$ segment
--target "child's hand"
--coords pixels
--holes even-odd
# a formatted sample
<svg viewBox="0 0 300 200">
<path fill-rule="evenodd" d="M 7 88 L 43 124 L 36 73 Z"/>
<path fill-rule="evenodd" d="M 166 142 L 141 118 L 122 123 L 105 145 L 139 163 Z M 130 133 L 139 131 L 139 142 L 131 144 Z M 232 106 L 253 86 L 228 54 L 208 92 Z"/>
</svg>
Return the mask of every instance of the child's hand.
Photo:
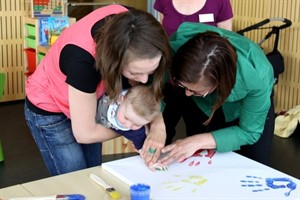
<svg viewBox="0 0 300 200">
<path fill-rule="evenodd" d="M 161 163 L 156 163 L 154 164 L 149 166 L 149 169 L 152 171 L 166 171 L 168 168 L 168 166 Z M 138 150 L 135 151 L 141 155 L 141 153 L 142 149 Z"/>
<path fill-rule="evenodd" d="M 164 171 L 168 170 L 168 166 L 161 163 L 156 163 L 154 164 L 150 166 L 149 165 L 150 170 L 155 171 Z"/>
</svg>

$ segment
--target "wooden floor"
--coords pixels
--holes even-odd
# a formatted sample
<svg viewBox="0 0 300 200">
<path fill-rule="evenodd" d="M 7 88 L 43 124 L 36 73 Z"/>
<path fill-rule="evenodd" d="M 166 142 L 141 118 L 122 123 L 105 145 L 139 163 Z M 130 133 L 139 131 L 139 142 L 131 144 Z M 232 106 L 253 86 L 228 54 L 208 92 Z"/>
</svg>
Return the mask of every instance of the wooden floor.
<svg viewBox="0 0 300 200">
<path fill-rule="evenodd" d="M 4 151 L 5 161 L 0 163 L 0 188 L 6 187 L 43 178 L 50 177 L 36 146 L 26 125 L 23 112 L 23 101 L 14 101 L 16 102 L 0 103 L 0 138 Z M 270 166 L 271 167 L 300 179 L 300 128 L 298 128 L 290 138 L 284 139 L 274 136 L 271 153 Z M 135 154 L 118 154 L 120 155 L 103 156 L 103 162 L 133 155 Z"/>
</svg>

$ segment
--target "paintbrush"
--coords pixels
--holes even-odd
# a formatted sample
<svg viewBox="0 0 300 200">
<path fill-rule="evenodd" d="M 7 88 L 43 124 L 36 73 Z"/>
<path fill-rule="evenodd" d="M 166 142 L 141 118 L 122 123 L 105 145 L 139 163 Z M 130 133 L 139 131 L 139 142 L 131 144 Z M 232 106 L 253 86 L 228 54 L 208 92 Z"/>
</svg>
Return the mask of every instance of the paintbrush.
<svg viewBox="0 0 300 200">
<path fill-rule="evenodd" d="M 54 195 L 50 196 L 28 197 L 21 197 L 11 198 L 8 200 L 84 200 L 86 199 L 85 196 L 84 196 L 80 194 L 70 194 L 66 195 L 62 194 L 64 195 Z"/>
<path fill-rule="evenodd" d="M 90 178 L 95 182 L 104 188 L 108 193 L 112 199 L 116 199 L 120 198 L 120 193 L 117 191 L 111 186 L 106 183 L 105 182 L 105 181 L 98 176 L 94 174 L 90 174 Z"/>
</svg>

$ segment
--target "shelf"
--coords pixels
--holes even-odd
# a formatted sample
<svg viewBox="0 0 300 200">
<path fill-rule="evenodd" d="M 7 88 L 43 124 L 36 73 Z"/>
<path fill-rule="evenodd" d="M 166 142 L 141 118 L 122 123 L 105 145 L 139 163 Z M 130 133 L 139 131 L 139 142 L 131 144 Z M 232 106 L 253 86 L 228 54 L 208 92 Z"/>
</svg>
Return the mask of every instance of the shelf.
<svg viewBox="0 0 300 200">
<path fill-rule="evenodd" d="M 24 24 L 26 24 L 37 25 L 35 23 L 37 22 L 37 18 L 25 17 L 24 18 Z"/>
<path fill-rule="evenodd" d="M 41 53 L 46 54 L 50 48 L 50 46 L 42 46 L 38 45 L 37 48 L 36 47 L 38 53 Z"/>
<path fill-rule="evenodd" d="M 23 19 L 23 46 L 24 50 L 30 48 L 30 51 L 24 51 L 24 68 L 25 74 L 29 75 L 32 74 L 36 67 L 43 58 L 47 53 L 51 46 L 41 46 L 39 42 L 40 42 L 40 38 L 39 23 L 40 23 L 39 18 L 25 17 Z M 69 23 L 70 25 L 76 22 L 76 18 L 69 18 Z M 35 60 L 32 57 L 32 52 L 34 55 Z M 32 65 L 33 62 L 35 66 L 29 66 L 27 65 Z M 29 56 L 28 52 L 30 52 L 30 58 L 27 56 Z"/>
</svg>

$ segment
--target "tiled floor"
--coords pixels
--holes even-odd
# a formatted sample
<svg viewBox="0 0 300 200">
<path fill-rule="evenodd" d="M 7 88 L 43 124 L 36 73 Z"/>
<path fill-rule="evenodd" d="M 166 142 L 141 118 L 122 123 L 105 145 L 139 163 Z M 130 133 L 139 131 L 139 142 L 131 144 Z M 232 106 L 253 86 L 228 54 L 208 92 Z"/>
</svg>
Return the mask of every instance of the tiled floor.
<svg viewBox="0 0 300 200">
<path fill-rule="evenodd" d="M 0 139 L 2 143 L 4 151 L 5 161 L 0 163 L 0 188 L 7 187 L 13 185 L 44 178 L 49 176 L 45 167 L 42 159 L 24 121 L 23 110 L 23 101 L 14 101 L 16 102 L 0 103 Z M 294 134 L 289 139 L 284 139 L 274 136 L 271 154 L 270 167 L 274 168 L 297 178 L 300 179 L 300 128 L 298 128 Z M 134 154 L 122 154 L 114 156 L 104 156 L 103 161 L 107 161 L 132 155 Z"/>
</svg>

